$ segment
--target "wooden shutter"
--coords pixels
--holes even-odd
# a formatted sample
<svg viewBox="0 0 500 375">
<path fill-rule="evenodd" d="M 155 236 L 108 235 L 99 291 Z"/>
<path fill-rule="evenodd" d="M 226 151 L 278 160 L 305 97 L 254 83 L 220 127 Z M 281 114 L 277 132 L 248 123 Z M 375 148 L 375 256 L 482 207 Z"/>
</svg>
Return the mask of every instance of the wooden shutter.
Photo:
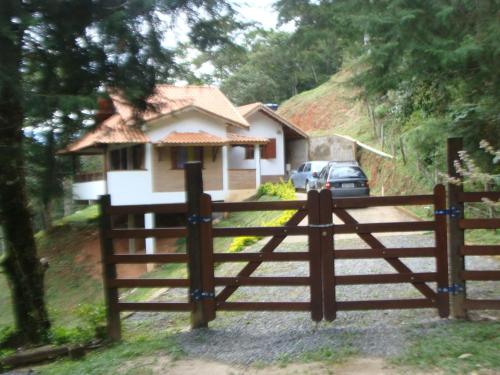
<svg viewBox="0 0 500 375">
<path fill-rule="evenodd" d="M 254 159 L 254 146 L 252 145 L 246 145 L 245 148 L 245 159 Z"/>
<path fill-rule="evenodd" d="M 267 144 L 263 147 L 262 158 L 265 159 L 275 159 L 276 157 L 276 139 L 272 138 L 271 138 Z"/>
</svg>

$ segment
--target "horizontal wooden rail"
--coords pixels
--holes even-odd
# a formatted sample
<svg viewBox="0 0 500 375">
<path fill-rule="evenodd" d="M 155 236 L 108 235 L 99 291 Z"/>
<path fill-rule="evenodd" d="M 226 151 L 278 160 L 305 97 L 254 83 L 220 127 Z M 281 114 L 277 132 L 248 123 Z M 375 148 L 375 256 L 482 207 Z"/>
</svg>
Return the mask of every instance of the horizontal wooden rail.
<svg viewBox="0 0 500 375">
<path fill-rule="evenodd" d="M 121 302 L 117 304 L 118 311 L 143 311 L 147 312 L 168 311 L 191 311 L 193 307 L 193 303 L 182 303 L 150 302 L 128 303 Z"/>
<path fill-rule="evenodd" d="M 236 202 L 212 202 L 212 211 L 217 212 L 229 212 L 252 211 L 295 210 L 305 210 L 307 201 L 303 200 L 297 200 L 293 201 L 258 201 Z"/>
<path fill-rule="evenodd" d="M 168 204 L 162 204 L 140 205 L 132 205 L 110 206 L 106 211 L 107 214 L 115 215 L 122 214 L 134 214 L 157 213 L 187 213 L 187 204 L 183 203 L 172 203 Z"/>
<path fill-rule="evenodd" d="M 461 273 L 462 277 L 464 280 L 475 281 L 500 281 L 500 271 L 493 271 L 487 270 L 489 271 L 462 271 Z"/>
<path fill-rule="evenodd" d="M 483 198 L 486 198 L 495 201 L 500 199 L 500 192 L 463 192 L 458 194 L 458 200 L 461 202 L 481 202 Z"/>
<path fill-rule="evenodd" d="M 108 280 L 108 286 L 111 287 L 124 288 L 157 287 L 174 287 L 181 288 L 189 286 L 189 279 L 142 279 L 126 278 L 121 279 L 116 279 Z"/>
<path fill-rule="evenodd" d="M 459 221 L 459 225 L 461 229 L 500 229 L 500 219 L 462 219 Z"/>
<path fill-rule="evenodd" d="M 117 255 L 111 255 L 106 259 L 106 263 L 111 264 L 131 264 L 154 263 L 186 263 L 188 260 L 188 254 L 132 254 L 119 254 Z"/>
<path fill-rule="evenodd" d="M 435 229 L 435 221 L 423 221 L 419 222 L 399 222 L 377 223 L 356 224 L 352 224 L 334 225 L 334 234 L 359 233 L 396 232 L 407 232 L 431 230 Z"/>
<path fill-rule="evenodd" d="M 465 308 L 470 310 L 481 309 L 496 310 L 500 310 L 500 300 L 498 299 L 494 300 L 490 299 L 467 299 L 464 301 L 465 307 Z"/>
<path fill-rule="evenodd" d="M 412 273 L 408 274 L 400 273 L 398 274 L 390 274 L 356 275 L 343 275 L 335 277 L 335 284 L 340 285 L 372 284 L 401 283 L 412 282 L 432 282 L 437 280 L 437 273 Z"/>
<path fill-rule="evenodd" d="M 233 286 L 306 286 L 310 285 L 310 277 L 215 277 L 215 286 L 226 286 L 228 285 Z"/>
<path fill-rule="evenodd" d="M 311 304 L 308 302 L 221 302 L 217 304 L 217 310 L 230 311 L 311 311 Z"/>
<path fill-rule="evenodd" d="M 378 206 L 393 206 L 416 205 L 434 204 L 434 195 L 414 195 L 412 196 L 396 196 L 374 197 L 363 197 L 341 198 L 333 198 L 333 203 L 332 201 L 333 208 L 358 208 Z"/>
<path fill-rule="evenodd" d="M 464 245 L 466 246 L 461 246 L 460 250 L 460 254 L 462 255 L 475 256 L 487 256 L 500 255 L 500 245 L 473 245 L 475 246 L 469 245 Z"/>
<path fill-rule="evenodd" d="M 436 303 L 430 300 L 426 299 L 402 299 L 398 300 L 378 300 L 356 301 L 337 301 L 336 304 L 337 310 L 358 310 L 401 309 L 426 308 L 431 308 L 436 307 Z"/>
<path fill-rule="evenodd" d="M 186 237 L 187 231 L 185 227 L 181 227 L 177 228 L 166 228 L 144 229 L 113 229 L 106 232 L 106 236 L 109 238 L 146 238 L 150 237 L 163 238 L 175 238 Z"/>
<path fill-rule="evenodd" d="M 214 253 L 214 262 L 240 262 L 263 261 L 308 261 L 311 255 L 307 252 L 294 252 L 272 253 Z"/>
<path fill-rule="evenodd" d="M 260 236 L 264 237 L 277 236 L 300 235 L 308 235 L 309 226 L 284 226 L 282 227 L 241 227 L 219 228 L 213 228 L 212 232 L 214 237 L 227 237 L 250 236 Z"/>
<path fill-rule="evenodd" d="M 435 247 L 423 247 L 421 248 L 402 248 L 358 249 L 349 249 L 335 250 L 334 253 L 336 259 L 362 259 L 385 258 L 394 258 L 417 257 L 435 257 Z"/>
</svg>

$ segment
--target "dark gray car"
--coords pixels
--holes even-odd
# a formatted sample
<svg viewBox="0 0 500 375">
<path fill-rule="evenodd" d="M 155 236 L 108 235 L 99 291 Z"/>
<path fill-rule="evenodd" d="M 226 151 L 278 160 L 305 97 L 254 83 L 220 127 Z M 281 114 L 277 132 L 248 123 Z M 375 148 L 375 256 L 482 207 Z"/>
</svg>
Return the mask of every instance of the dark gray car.
<svg viewBox="0 0 500 375">
<path fill-rule="evenodd" d="M 292 183 L 296 189 L 303 189 L 307 191 L 311 189 L 315 189 L 317 186 L 316 182 L 320 172 L 329 162 L 327 161 L 312 161 L 301 164 L 297 171 L 292 171 L 290 179 L 291 179 Z"/>
<path fill-rule="evenodd" d="M 319 189 L 327 189 L 331 190 L 333 197 L 344 197 L 365 196 L 369 196 L 370 191 L 367 177 L 360 167 L 355 163 L 330 163 L 323 168 L 318 178 L 317 183 Z"/>
</svg>

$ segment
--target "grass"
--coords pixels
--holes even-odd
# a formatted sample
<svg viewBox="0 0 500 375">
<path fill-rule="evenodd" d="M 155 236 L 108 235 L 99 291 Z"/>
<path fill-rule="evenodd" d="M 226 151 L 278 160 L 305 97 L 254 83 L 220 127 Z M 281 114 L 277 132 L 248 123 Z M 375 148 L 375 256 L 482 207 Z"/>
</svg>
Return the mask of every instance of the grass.
<svg viewBox="0 0 500 375">
<path fill-rule="evenodd" d="M 43 375 L 75 374 L 90 374 L 94 375 L 119 373 L 124 374 L 144 374 L 148 373 L 143 367 L 145 359 L 137 360 L 140 357 L 151 357 L 168 356 L 170 359 L 175 360 L 183 357 L 184 353 L 171 336 L 179 328 L 175 326 L 164 330 L 142 324 L 137 323 L 129 329 L 126 341 L 115 344 L 90 353 L 82 361 L 75 361 L 64 359 L 37 369 Z M 167 368 L 164 373 L 168 373 Z"/>
<path fill-rule="evenodd" d="M 439 369 L 448 374 L 458 374 L 473 373 L 483 370 L 500 370 L 500 357 L 499 353 L 500 343 L 500 322 L 452 322 L 436 325 L 426 330 L 425 334 L 421 333 L 422 328 L 418 328 L 420 334 L 414 334 L 412 343 L 404 354 L 393 361 L 399 365 L 407 365 L 428 370 L 434 368 Z"/>
<path fill-rule="evenodd" d="M 79 304 L 99 304 L 103 302 L 102 286 L 101 282 L 90 277 L 84 266 L 75 259 L 75 253 L 71 251 L 76 245 L 96 236 L 96 228 L 94 223 L 97 217 L 97 206 L 91 206 L 54 223 L 54 227 L 49 233 L 42 231 L 36 234 L 39 256 L 49 259 L 49 267 L 46 273 L 46 298 L 50 316 L 56 326 L 65 325 L 73 325 L 78 323 L 76 308 Z M 8 326 L 12 326 L 14 321 L 13 317 L 10 293 L 5 275 L 0 274 L 0 331 Z"/>
</svg>

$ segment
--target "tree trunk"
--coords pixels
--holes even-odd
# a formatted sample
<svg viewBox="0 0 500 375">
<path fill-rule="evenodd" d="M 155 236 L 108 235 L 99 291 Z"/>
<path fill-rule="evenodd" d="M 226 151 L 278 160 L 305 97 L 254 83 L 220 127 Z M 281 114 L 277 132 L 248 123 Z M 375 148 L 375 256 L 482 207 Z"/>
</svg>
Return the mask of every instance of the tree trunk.
<svg viewBox="0 0 500 375">
<path fill-rule="evenodd" d="M 22 83 L 20 74 L 21 58 L 21 40 L 23 32 L 17 24 L 10 22 L 13 18 L 18 16 L 13 10 L 13 4 L 6 3 L 0 15 L 0 26 L 11 30 L 11 34 L 3 32 L 10 37 L 0 37 L 0 51 L 2 51 L 2 84 L 0 90 L 0 220 L 3 224 L 7 250 L 2 264 L 12 292 L 12 299 L 17 333 L 24 342 L 35 343 L 41 342 L 46 338 L 50 325 L 44 299 L 43 269 L 37 257 L 30 212 L 27 207 L 22 140 L 23 111 L 22 106 Z"/>
</svg>

